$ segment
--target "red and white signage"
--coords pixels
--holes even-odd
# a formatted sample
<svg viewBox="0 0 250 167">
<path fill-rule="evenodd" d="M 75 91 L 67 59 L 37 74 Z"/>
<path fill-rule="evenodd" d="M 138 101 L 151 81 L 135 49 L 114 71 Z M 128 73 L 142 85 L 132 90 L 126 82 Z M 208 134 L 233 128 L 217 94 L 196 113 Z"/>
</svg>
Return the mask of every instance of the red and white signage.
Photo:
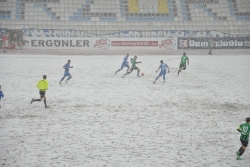
<svg viewBox="0 0 250 167">
<path fill-rule="evenodd" d="M 176 38 L 121 38 L 104 38 L 106 37 L 100 38 L 70 38 L 50 37 L 25 37 L 24 40 L 25 44 L 24 48 L 35 49 L 42 49 L 40 48 L 53 49 L 57 48 L 64 49 L 100 49 L 104 50 L 119 49 L 124 49 L 128 48 L 133 49 L 151 49 L 149 50 L 156 49 L 177 49 Z"/>
</svg>

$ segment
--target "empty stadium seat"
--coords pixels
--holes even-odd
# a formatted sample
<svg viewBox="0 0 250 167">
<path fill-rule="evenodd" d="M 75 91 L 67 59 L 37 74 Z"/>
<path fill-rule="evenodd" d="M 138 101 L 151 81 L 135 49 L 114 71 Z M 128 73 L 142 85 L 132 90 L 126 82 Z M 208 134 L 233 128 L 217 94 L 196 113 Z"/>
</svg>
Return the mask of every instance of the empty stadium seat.
<svg viewBox="0 0 250 167">
<path fill-rule="evenodd" d="M 169 30 L 195 30 L 199 31 L 214 30 L 225 32 L 235 33 L 240 31 L 242 33 L 250 33 L 250 0 L 242 0 L 238 1 L 234 0 L 161 0 L 154 1 L 150 0 L 84 0 L 86 1 L 78 0 L 53 0 L 44 2 L 32 0 L 20 1 L 22 0 L 18 0 L 14 1 L 0 1 L 0 18 L 1 26 L 17 27 L 42 28 L 52 27 L 53 26 L 57 28 L 85 30 L 91 32 L 92 28 L 97 29 L 98 32 L 103 32 L 101 26 L 103 26 L 106 32 L 115 31 L 116 29 L 123 30 L 139 30 L 144 29 L 145 31 L 152 30 L 166 29 Z M 112 26 L 108 24 L 112 22 Z"/>
</svg>

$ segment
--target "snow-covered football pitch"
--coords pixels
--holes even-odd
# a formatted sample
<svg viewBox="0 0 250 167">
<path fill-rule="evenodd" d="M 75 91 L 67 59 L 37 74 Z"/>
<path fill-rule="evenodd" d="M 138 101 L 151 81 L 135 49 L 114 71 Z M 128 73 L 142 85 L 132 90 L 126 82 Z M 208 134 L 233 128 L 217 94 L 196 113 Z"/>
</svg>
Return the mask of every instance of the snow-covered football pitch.
<svg viewBox="0 0 250 167">
<path fill-rule="evenodd" d="M 246 150 L 242 157 L 243 161 L 237 161 L 235 153 L 241 145 L 237 128 L 250 114 L 250 56 L 195 56 L 189 55 L 190 65 L 176 77 L 181 56 L 138 56 L 137 60 L 143 62 L 137 65 L 146 76 L 137 79 L 135 71 L 124 78 L 120 78 L 126 69 L 114 75 L 115 71 L 119 68 L 125 55 L 109 56 L 100 55 L 96 56 L 14 55 L 1 55 L 0 57 L 0 85 L 5 96 L 1 103 L 0 116 L 0 166 L 17 167 L 44 167 L 57 166 L 98 167 L 102 166 L 113 167 L 213 167 L 249 167 L 250 161 L 250 148 Z M 45 109 L 43 102 L 30 103 L 31 98 L 40 98 L 36 85 L 45 73 L 48 77 L 49 88 L 46 93 L 49 109 Z M 161 77 L 156 84 L 152 83 L 157 75 L 156 71 L 160 64 L 160 59 L 169 65 L 170 69 L 164 84 Z M 70 71 L 73 77 L 68 84 L 59 85 L 59 81 L 64 73 L 63 65 L 70 59 L 73 67 Z"/>
</svg>

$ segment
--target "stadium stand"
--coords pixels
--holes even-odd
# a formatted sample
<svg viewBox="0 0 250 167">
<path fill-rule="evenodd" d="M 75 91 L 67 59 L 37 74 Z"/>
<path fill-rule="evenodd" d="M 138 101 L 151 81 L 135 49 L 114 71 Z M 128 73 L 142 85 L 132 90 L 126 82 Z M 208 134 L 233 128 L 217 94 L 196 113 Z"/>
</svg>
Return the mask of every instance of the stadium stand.
<svg viewBox="0 0 250 167">
<path fill-rule="evenodd" d="M 179 36 L 212 36 L 216 35 L 223 36 L 245 36 L 250 34 L 250 1 L 248 0 L 177 0 L 114 0 L 64 0 L 0 0 L 0 20 L 1 24 L 0 28 L 13 29 L 23 29 L 23 34 L 31 36 L 37 34 L 36 36 L 80 37 L 91 36 L 131 37 L 150 37 Z"/>
</svg>

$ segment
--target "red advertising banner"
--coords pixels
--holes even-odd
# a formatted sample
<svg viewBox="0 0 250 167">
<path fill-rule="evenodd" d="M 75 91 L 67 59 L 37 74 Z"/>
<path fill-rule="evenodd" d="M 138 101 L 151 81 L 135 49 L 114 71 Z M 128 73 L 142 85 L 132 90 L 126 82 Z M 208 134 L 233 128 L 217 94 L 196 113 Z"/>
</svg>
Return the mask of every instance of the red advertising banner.
<svg viewBox="0 0 250 167">
<path fill-rule="evenodd" d="M 111 46 L 158 46 L 158 41 L 112 41 L 111 44 Z"/>
</svg>

